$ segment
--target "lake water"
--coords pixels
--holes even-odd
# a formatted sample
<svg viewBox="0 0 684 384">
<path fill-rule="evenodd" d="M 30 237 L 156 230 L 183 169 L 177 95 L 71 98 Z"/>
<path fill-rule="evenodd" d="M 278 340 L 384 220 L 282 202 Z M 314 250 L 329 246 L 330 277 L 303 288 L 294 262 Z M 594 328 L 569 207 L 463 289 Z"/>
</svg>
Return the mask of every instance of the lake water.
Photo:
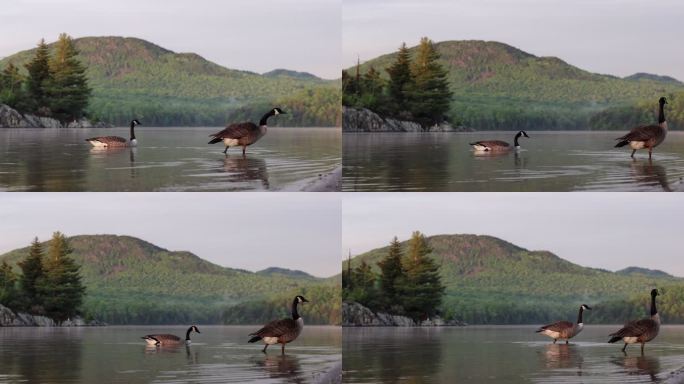
<svg viewBox="0 0 684 384">
<path fill-rule="evenodd" d="M 286 347 L 286 354 L 282 356 L 279 348 L 270 347 L 267 356 L 260 352 L 264 345 L 247 344 L 248 334 L 259 328 L 251 326 L 199 326 L 200 334 L 193 333 L 191 346 L 167 347 L 148 347 L 140 337 L 152 333 L 171 333 L 184 337 L 186 327 L 148 326 L 61 328 L 0 328 L 0 382 L 61 383 L 244 383 L 249 382 L 272 383 L 315 383 L 317 379 L 341 362 L 341 327 L 306 326 L 300 337 Z"/>
<path fill-rule="evenodd" d="M 635 162 L 629 157 L 631 150 L 623 148 L 613 148 L 616 138 L 625 132 L 547 132 L 529 131 L 530 139 L 520 138 L 522 150 L 501 154 L 477 155 L 467 143 L 487 139 L 499 139 L 512 143 L 514 132 L 442 133 L 343 133 L 343 191 L 350 191 L 670 191 L 684 191 L 684 132 L 670 132 L 665 142 L 655 149 L 653 161 L 649 163 L 647 152 L 639 151 Z"/>
<path fill-rule="evenodd" d="M 551 339 L 534 333 L 536 326 L 478 326 L 438 328 L 343 328 L 343 376 L 346 383 L 404 382 L 441 383 L 632 383 L 659 382 L 670 377 L 672 372 L 684 367 L 684 326 L 663 326 L 658 337 L 646 345 L 645 353 L 642 357 L 638 346 L 629 346 L 626 355 L 621 352 L 622 344 L 607 344 L 608 334 L 620 328 L 620 326 L 588 326 L 568 345 L 551 343 Z"/>
<path fill-rule="evenodd" d="M 341 130 L 337 128 L 271 128 L 261 140 L 248 148 L 246 159 L 241 156 L 241 148 L 232 148 L 226 157 L 222 152 L 224 148 L 222 143 L 208 145 L 209 135 L 221 128 L 157 128 L 140 126 L 136 130 L 137 148 L 94 149 L 84 139 L 95 136 L 112 135 L 128 137 L 128 128 L 102 129 L 0 129 L 0 190 L 19 191 L 233 191 L 256 190 L 297 190 L 309 180 L 315 180 L 319 175 L 328 173 L 341 165 Z"/>
</svg>

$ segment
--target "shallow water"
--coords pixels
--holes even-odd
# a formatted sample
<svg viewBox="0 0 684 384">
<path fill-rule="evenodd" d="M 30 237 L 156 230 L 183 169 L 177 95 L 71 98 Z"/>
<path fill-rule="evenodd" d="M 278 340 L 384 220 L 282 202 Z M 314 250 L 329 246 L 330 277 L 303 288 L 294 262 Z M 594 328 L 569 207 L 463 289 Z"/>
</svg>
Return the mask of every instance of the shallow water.
<svg viewBox="0 0 684 384">
<path fill-rule="evenodd" d="M 607 344 L 608 334 L 621 326 L 588 326 L 569 344 L 552 344 L 549 338 L 536 334 L 534 326 L 478 326 L 438 328 L 343 328 L 343 361 L 344 383 L 396 382 L 507 383 L 636 383 L 659 382 L 671 376 L 672 372 L 684 367 L 684 326 L 663 326 L 658 337 L 646 345 L 645 353 L 642 357 L 638 346 L 629 346 L 627 356 L 621 352 L 622 344 Z"/>
<path fill-rule="evenodd" d="M 227 157 L 223 153 L 223 143 L 208 145 L 209 135 L 221 128 L 169 128 L 137 127 L 136 132 L 138 143 L 137 148 L 95 149 L 83 140 L 89 137 L 108 135 L 128 136 L 128 128 L 98 129 L 0 129 L 0 190 L 21 191 L 216 191 L 283 190 L 295 189 L 304 181 L 329 172 L 341 165 L 341 133 L 339 128 L 269 128 L 267 135 L 247 149 L 247 156 L 243 159 L 240 148 L 231 148 Z"/>
<path fill-rule="evenodd" d="M 522 150 L 507 153 L 478 155 L 467 143 L 485 139 L 499 139 L 512 143 L 514 132 L 438 133 L 417 134 L 407 133 L 344 133 L 343 138 L 343 190 L 349 191 L 684 191 L 684 132 L 670 132 L 665 142 L 655 149 L 653 160 L 649 163 L 647 151 L 638 151 L 634 162 L 629 156 L 632 150 L 613 147 L 615 140 L 623 132 L 549 132 L 529 131 L 530 139 L 520 138 Z"/>
<path fill-rule="evenodd" d="M 188 327 L 148 326 L 61 328 L 0 328 L 0 382 L 63 383 L 189 383 L 233 383 L 252 382 L 275 383 L 311 383 L 341 361 L 341 329 L 337 327 L 325 327 L 307 326 L 300 337 L 286 347 L 286 355 L 281 355 L 279 348 L 270 347 L 267 356 L 260 351 L 263 345 L 247 344 L 248 334 L 256 329 L 252 326 L 200 326 L 200 334 L 193 333 L 191 346 L 167 347 L 148 347 L 140 337 L 152 333 L 171 333 L 182 336 Z"/>
</svg>

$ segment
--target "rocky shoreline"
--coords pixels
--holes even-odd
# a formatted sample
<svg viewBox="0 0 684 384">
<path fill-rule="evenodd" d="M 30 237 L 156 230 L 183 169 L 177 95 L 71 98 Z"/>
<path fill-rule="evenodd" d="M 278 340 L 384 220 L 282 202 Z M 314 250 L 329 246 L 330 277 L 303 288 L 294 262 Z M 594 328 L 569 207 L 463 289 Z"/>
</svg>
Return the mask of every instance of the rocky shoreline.
<svg viewBox="0 0 684 384">
<path fill-rule="evenodd" d="M 396 119 L 382 116 L 368 109 L 360 108 L 343 107 L 343 125 L 342 123 L 343 132 L 441 132 L 468 132 L 472 130 L 464 127 L 453 127 L 450 123 L 444 122 L 425 128 L 416 122 Z"/>
<path fill-rule="evenodd" d="M 60 324 L 58 324 L 51 318 L 45 316 L 26 314 L 28 313 L 15 312 L 8 308 L 0 304 L 0 327 L 25 327 L 29 326 L 48 327 L 67 327 L 90 326 L 103 326 L 106 324 L 96 321 L 87 322 L 82 318 L 77 316 L 77 317 L 65 321 Z"/>
<path fill-rule="evenodd" d="M 429 327 L 452 326 L 466 326 L 466 323 L 456 320 L 451 320 L 447 321 L 437 316 L 420 322 L 416 322 L 412 319 L 405 316 L 396 315 L 380 312 L 375 313 L 368 308 L 356 302 L 342 302 L 342 327 L 358 327 L 362 326 L 369 327 L 382 327 L 386 326 L 409 327 Z"/>
<path fill-rule="evenodd" d="M 16 110 L 4 104 L 0 104 L 0 128 L 107 128 L 111 126 L 102 122 L 93 123 L 86 118 L 83 118 L 64 124 L 57 120 L 52 118 L 33 115 L 31 114 L 22 114 Z"/>
</svg>

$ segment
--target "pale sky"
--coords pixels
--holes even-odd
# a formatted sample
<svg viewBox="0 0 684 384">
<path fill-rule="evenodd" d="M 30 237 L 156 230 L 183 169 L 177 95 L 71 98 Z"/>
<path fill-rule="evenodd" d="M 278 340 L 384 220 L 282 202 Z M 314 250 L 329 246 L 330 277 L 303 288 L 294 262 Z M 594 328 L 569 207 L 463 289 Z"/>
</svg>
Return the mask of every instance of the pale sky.
<svg viewBox="0 0 684 384">
<path fill-rule="evenodd" d="M 4 193 L 0 199 L 0 254 L 28 245 L 36 235 L 42 241 L 49 239 L 53 232 L 58 230 L 69 236 L 85 234 L 110 234 L 135 236 L 166 249 L 189 251 L 204 259 L 223 266 L 255 271 L 273 266 L 302 270 L 318 277 L 327 277 L 340 273 L 339 257 L 341 225 L 341 206 L 339 193 L 263 193 Z"/>
<path fill-rule="evenodd" d="M 647 72 L 672 76 L 684 82 L 684 50 L 680 49 L 681 39 L 684 34 L 684 4 L 680 0 L 417 0 L 343 0 L 343 66 L 347 68 L 355 64 L 358 55 L 364 61 L 396 50 L 404 40 L 410 46 L 416 45 L 422 36 L 428 36 L 434 41 L 457 40 L 491 40 L 506 43 L 538 56 L 556 56 L 571 64 L 592 72 L 611 74 L 622 77 L 638 72 Z"/>
<path fill-rule="evenodd" d="M 402 241 L 408 239 L 415 229 L 428 235 L 447 234 L 472 234 L 493 236 L 530 250 L 546 250 L 576 264 L 615 271 L 630 266 L 636 266 L 662 270 L 674 275 L 684 277 L 684 240 L 682 224 L 684 216 L 684 194 L 623 193 L 346 193 L 343 200 L 342 256 L 345 260 L 350 248 L 353 256 L 388 244 L 395 234 Z"/>
<path fill-rule="evenodd" d="M 141 38 L 176 52 L 194 52 L 218 64 L 234 69 L 248 70 L 261 73 L 277 68 L 309 72 L 324 78 L 339 78 L 341 70 L 341 0 L 71 0 L 3 0 L 0 9 L 0 58 L 33 47 L 43 37 L 49 42 L 55 41 L 62 31 L 74 37 L 97 36 L 120 36 Z"/>
</svg>

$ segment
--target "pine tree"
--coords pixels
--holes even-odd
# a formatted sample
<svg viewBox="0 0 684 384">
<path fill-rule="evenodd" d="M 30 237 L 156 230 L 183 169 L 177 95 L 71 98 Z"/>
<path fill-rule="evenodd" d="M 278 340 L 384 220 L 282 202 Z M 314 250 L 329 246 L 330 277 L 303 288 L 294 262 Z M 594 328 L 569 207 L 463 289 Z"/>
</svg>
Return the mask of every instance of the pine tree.
<svg viewBox="0 0 684 384">
<path fill-rule="evenodd" d="M 14 309 L 17 303 L 18 298 L 16 286 L 17 278 L 10 265 L 4 260 L 0 265 L 0 304 L 8 307 Z"/>
<path fill-rule="evenodd" d="M 91 92 L 85 73 L 86 69 L 77 57 L 79 53 L 74 44 L 72 39 L 66 34 L 62 33 L 60 36 L 55 48 L 55 52 L 49 63 L 52 78 L 49 83 L 48 92 L 50 99 L 50 106 L 53 116 L 64 122 L 82 117 L 87 106 L 89 97 Z"/>
<path fill-rule="evenodd" d="M 410 89 L 413 81 L 412 77 L 410 52 L 405 43 L 399 48 L 394 63 L 387 69 L 390 79 L 388 84 L 389 108 L 394 115 L 399 115 L 403 112 L 408 112 L 408 98 L 407 93 Z"/>
<path fill-rule="evenodd" d="M 47 294 L 45 298 L 45 308 L 47 315 L 59 322 L 63 321 L 76 315 L 82 302 L 85 289 L 81 281 L 80 268 L 69 255 L 72 251 L 65 236 L 59 232 L 55 232 L 50 242 L 48 255 L 45 264 L 46 273 L 43 282 L 43 289 Z"/>
<path fill-rule="evenodd" d="M 396 236 L 391 241 L 388 253 L 378 264 L 381 270 L 380 279 L 380 284 L 382 304 L 385 309 L 389 309 L 393 306 L 401 305 L 401 299 L 399 294 L 398 285 L 404 277 L 404 272 L 402 268 L 402 255 L 401 246 Z"/>
<path fill-rule="evenodd" d="M 32 60 L 25 65 L 28 72 L 28 76 L 26 81 L 28 96 L 31 102 L 28 112 L 34 112 L 44 114 L 49 114 L 48 110 L 49 106 L 47 92 L 47 87 L 52 78 L 50 71 L 49 60 L 49 49 L 43 38 L 39 43 L 34 56 Z"/>
<path fill-rule="evenodd" d="M 45 273 L 43 265 L 43 259 L 44 257 L 42 245 L 36 236 L 33 241 L 30 247 L 29 254 L 24 260 L 18 263 L 22 271 L 19 280 L 19 284 L 21 292 L 23 309 L 33 313 L 43 314 L 44 296 L 41 287 L 41 282 L 43 281 Z"/>
<path fill-rule="evenodd" d="M 353 288 L 348 296 L 350 300 L 358 302 L 366 306 L 374 308 L 378 305 L 375 285 L 376 277 L 369 264 L 362 260 L 358 266 L 352 270 L 352 284 Z"/>
<path fill-rule="evenodd" d="M 413 81 L 410 87 L 409 98 L 410 110 L 414 119 L 424 127 L 443 121 L 444 115 L 449 109 L 452 93 L 449 89 L 449 84 L 447 78 L 448 73 L 438 61 L 440 56 L 431 40 L 426 37 L 422 38 L 412 65 L 411 70 Z"/>
<path fill-rule="evenodd" d="M 20 111 L 24 111 L 30 108 L 23 86 L 24 78 L 19 71 L 19 68 L 10 62 L 0 75 L 0 102 L 8 105 Z"/>
<path fill-rule="evenodd" d="M 424 235 L 418 231 L 415 231 L 410 239 L 408 252 L 404 259 L 403 265 L 406 272 L 406 276 L 402 285 L 402 298 L 405 309 L 408 315 L 417 320 L 434 315 L 437 311 L 441 303 L 445 288 L 442 284 L 439 272 L 439 267 L 429 255 L 432 251 L 430 248 Z"/>
</svg>

